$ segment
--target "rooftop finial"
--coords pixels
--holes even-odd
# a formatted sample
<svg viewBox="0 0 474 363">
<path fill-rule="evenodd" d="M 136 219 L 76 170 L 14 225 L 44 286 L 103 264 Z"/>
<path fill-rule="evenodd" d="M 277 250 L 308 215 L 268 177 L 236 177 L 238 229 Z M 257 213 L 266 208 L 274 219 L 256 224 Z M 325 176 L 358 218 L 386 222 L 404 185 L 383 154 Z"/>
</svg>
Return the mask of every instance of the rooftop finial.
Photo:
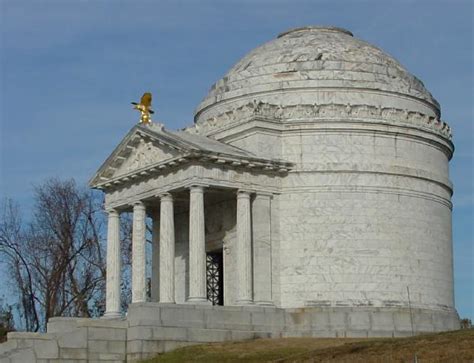
<svg viewBox="0 0 474 363">
<path fill-rule="evenodd" d="M 150 92 L 145 92 L 141 98 L 140 103 L 132 102 L 131 102 L 134 106 L 133 108 L 138 110 L 141 112 L 140 123 L 145 124 L 149 124 L 151 123 L 151 119 L 150 114 L 152 114 L 155 112 L 151 109 L 152 95 Z"/>
</svg>

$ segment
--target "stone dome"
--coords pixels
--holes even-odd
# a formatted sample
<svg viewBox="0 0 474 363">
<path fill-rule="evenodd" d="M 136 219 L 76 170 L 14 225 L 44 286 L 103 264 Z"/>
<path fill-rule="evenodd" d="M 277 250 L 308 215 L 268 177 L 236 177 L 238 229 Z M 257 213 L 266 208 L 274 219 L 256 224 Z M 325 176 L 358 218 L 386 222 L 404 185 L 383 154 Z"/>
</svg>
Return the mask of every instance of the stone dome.
<svg viewBox="0 0 474 363">
<path fill-rule="evenodd" d="M 408 72 L 397 60 L 378 48 L 362 40 L 355 38 L 350 31 L 335 27 L 308 26 L 289 30 L 250 52 L 231 68 L 225 76 L 214 84 L 208 94 L 196 110 L 195 122 L 199 123 L 206 119 L 232 110 L 254 100 L 282 105 L 298 104 L 302 102 L 324 104 L 331 103 L 354 104 L 366 104 L 378 107 L 393 107 L 440 117 L 439 105 L 420 80 Z"/>
</svg>

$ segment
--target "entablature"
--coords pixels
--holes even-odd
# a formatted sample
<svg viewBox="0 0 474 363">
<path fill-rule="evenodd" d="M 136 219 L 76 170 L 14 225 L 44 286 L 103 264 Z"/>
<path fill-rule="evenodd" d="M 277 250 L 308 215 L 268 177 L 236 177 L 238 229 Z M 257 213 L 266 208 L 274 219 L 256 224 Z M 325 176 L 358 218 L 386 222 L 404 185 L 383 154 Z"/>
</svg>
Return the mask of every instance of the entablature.
<svg viewBox="0 0 474 363">
<path fill-rule="evenodd" d="M 236 168 L 229 164 L 215 165 L 203 162 L 184 165 L 175 168 L 166 173 L 149 175 L 150 176 L 134 179 L 132 183 L 116 184 L 111 187 L 104 190 L 106 195 L 105 198 L 106 208 L 128 209 L 138 200 L 144 201 L 153 199 L 163 193 L 176 192 L 198 185 L 202 185 L 208 188 L 244 190 L 260 193 L 268 193 L 277 194 L 280 190 L 282 177 L 286 175 L 286 172 L 270 170 L 261 170 L 245 167 Z"/>
</svg>

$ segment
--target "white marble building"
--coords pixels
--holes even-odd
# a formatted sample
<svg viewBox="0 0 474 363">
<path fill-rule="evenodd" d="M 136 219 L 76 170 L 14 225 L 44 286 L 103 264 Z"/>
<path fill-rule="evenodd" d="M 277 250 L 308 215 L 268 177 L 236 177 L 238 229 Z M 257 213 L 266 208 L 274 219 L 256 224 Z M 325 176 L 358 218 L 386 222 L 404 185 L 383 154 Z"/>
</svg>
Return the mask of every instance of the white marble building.
<svg viewBox="0 0 474 363">
<path fill-rule="evenodd" d="M 454 311 L 451 218 L 452 185 L 449 179 L 448 164 L 454 150 L 449 126 L 440 119 L 440 106 L 419 80 L 383 51 L 354 37 L 349 31 L 330 27 L 306 27 L 291 30 L 250 52 L 216 83 L 196 110 L 194 126 L 179 132 L 169 131 L 159 125 L 135 126 L 91 180 L 91 187 L 103 189 L 110 212 L 109 245 L 108 314 L 117 314 L 119 306 L 118 226 L 117 212 L 134 210 L 133 269 L 133 302 L 145 301 L 144 213 L 154 217 L 153 264 L 151 300 L 163 302 L 206 302 L 206 252 L 223 252 L 223 305 L 261 304 L 287 308 L 310 306 L 340 306 L 407 307 L 409 287 L 412 307 Z"/>
<path fill-rule="evenodd" d="M 290 30 L 247 54 L 211 90 L 196 110 L 193 126 L 181 131 L 168 130 L 158 123 L 135 125 L 90 181 L 91 187 L 105 191 L 108 214 L 106 320 L 51 318 L 47 334 L 9 333 L 8 342 L 0 346 L 0 362 L 20 362 L 54 358 L 63 361 L 132 361 L 181 346 L 203 342 L 285 336 L 401 336 L 460 328 L 454 305 L 451 206 L 452 187 L 448 165 L 454 150 L 449 126 L 441 120 L 440 105 L 417 79 L 385 52 L 353 36 L 348 30 L 330 27 L 307 27 Z M 125 318 L 121 318 L 119 213 L 133 211 L 132 274 L 132 303 Z M 152 218 L 152 256 L 146 256 L 146 217 Z M 152 280 L 149 297 L 146 279 Z"/>
</svg>

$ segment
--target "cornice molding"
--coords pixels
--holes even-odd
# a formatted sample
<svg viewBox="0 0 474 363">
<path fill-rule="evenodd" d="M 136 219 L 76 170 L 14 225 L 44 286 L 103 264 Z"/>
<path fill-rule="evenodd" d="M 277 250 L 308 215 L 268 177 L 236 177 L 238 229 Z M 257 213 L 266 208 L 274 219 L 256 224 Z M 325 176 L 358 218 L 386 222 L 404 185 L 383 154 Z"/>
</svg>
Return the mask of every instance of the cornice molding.
<svg viewBox="0 0 474 363">
<path fill-rule="evenodd" d="M 240 158 L 207 154 L 194 153 L 194 154 L 184 155 L 144 167 L 119 176 L 115 178 L 108 179 L 93 186 L 95 188 L 101 190 L 110 190 L 116 187 L 122 187 L 130 183 L 136 183 L 148 178 L 162 174 L 168 174 L 185 165 L 190 165 L 194 162 L 204 163 L 213 167 L 223 168 L 222 167 L 237 169 L 251 169 L 252 172 L 271 173 L 279 175 L 286 174 L 293 168 L 293 163 L 282 161 L 259 159 L 254 159 Z"/>
<path fill-rule="evenodd" d="M 362 120 L 367 123 L 373 122 L 390 124 L 396 126 L 415 127 L 435 134 L 451 141 L 452 137 L 451 129 L 447 123 L 435 117 L 418 112 L 390 107 L 376 107 L 371 105 L 361 104 L 356 105 L 331 103 L 325 104 L 301 104 L 285 106 L 254 101 L 242 106 L 199 122 L 185 130 L 191 133 L 209 135 L 225 127 L 237 125 L 258 117 L 283 122 L 302 120 L 326 121 L 335 120 L 342 122 L 347 121 Z"/>
</svg>

